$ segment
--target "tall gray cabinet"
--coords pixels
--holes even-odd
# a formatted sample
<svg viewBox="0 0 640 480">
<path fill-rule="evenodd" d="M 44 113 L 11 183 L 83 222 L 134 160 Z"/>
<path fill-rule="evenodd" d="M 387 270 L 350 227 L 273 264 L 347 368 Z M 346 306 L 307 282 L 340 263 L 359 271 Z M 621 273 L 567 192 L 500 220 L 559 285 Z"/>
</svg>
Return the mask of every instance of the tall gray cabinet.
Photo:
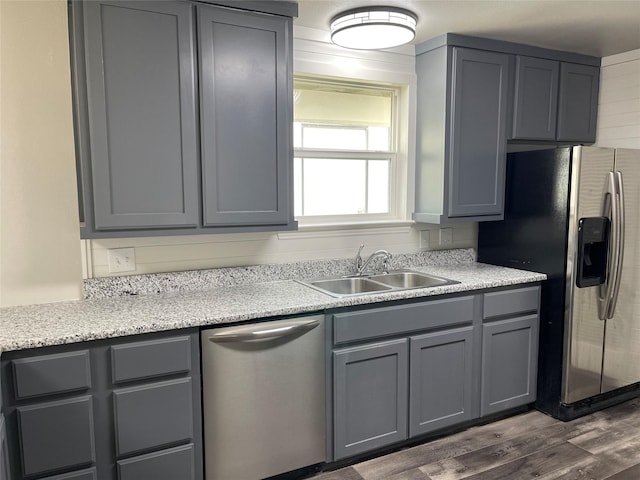
<svg viewBox="0 0 640 480">
<path fill-rule="evenodd" d="M 292 122 L 292 16 L 298 8 L 285 1 L 276 14 L 250 11 L 258 2 L 232 2 L 237 8 L 178 0 L 137 2 L 103 0 L 71 3 L 76 117 L 76 145 L 79 158 L 84 219 L 83 237 L 109 237 L 224 232 L 246 230 L 293 229 L 291 128 Z"/>
<path fill-rule="evenodd" d="M 418 80 L 418 101 L 416 183 L 416 210 L 412 217 L 418 222 L 439 223 L 485 219 L 502 219 L 503 213 L 506 144 L 508 55 L 445 45 L 416 56 Z"/>
</svg>

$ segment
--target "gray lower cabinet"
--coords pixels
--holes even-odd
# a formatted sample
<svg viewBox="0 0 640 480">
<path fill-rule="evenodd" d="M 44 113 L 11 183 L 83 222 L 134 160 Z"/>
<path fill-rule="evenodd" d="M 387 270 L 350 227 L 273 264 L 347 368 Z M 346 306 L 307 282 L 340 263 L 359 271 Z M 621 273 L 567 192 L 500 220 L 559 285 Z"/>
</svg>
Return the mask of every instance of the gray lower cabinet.
<svg viewBox="0 0 640 480">
<path fill-rule="evenodd" d="M 409 427 L 411 437 L 415 436 L 472 419 L 472 404 L 474 400 L 472 385 L 472 367 L 474 363 L 473 334 L 473 326 L 410 337 L 410 392 Z"/>
<path fill-rule="evenodd" d="M 170 479 L 203 480 L 199 353 L 197 331 L 145 335 L 25 351 L 7 352 L 2 356 L 1 367 L 8 456 L 11 462 L 11 476 L 2 477 L 8 479 L 45 478 L 49 480 L 145 480 Z"/>
<path fill-rule="evenodd" d="M 515 407 L 532 403 L 536 396 L 539 315 L 539 301 L 540 291 L 539 287 L 528 287 L 484 294 L 482 338 L 481 416 L 487 415 Z"/>
<path fill-rule="evenodd" d="M 536 387 L 540 286 L 534 285 L 521 287 L 499 289 L 473 295 L 441 297 L 430 300 L 373 308 L 350 309 L 332 314 L 333 347 L 332 352 L 333 376 L 330 380 L 333 394 L 333 407 L 329 423 L 333 431 L 333 456 L 328 460 L 335 461 L 370 451 L 534 402 Z"/>
<path fill-rule="evenodd" d="M 334 461 L 388 445 L 472 418 L 473 391 L 471 387 L 473 359 L 473 323 L 478 306 L 479 297 L 465 296 L 409 304 L 351 311 L 333 315 L 334 348 L 333 353 L 333 429 Z M 447 365 L 446 369 L 437 366 Z"/>
<path fill-rule="evenodd" d="M 248 11 L 260 5 L 256 2 L 235 2 L 236 9 L 182 0 L 141 2 L 100 0 L 71 2 L 71 30 L 76 128 L 76 147 L 79 157 L 80 185 L 85 226 L 81 232 L 84 238 L 203 233 L 227 231 L 295 228 L 292 203 L 292 16 Z M 284 1 L 285 9 L 263 2 L 264 8 L 286 11 L 291 4 Z"/>
<path fill-rule="evenodd" d="M 420 222 L 439 223 L 462 221 L 496 220 L 502 218 L 503 213 L 506 149 L 507 88 L 509 55 L 446 45 L 417 55 L 416 64 L 418 78 L 417 111 L 416 206 L 413 219 Z"/>
<path fill-rule="evenodd" d="M 335 459 L 344 458 L 407 439 L 408 372 L 408 344 L 406 338 L 386 342 L 334 351 L 334 413 Z"/>
<path fill-rule="evenodd" d="M 513 110 L 513 128 L 511 138 L 515 140 L 530 140 L 555 142 L 567 141 L 583 143 L 595 143 L 598 94 L 599 88 L 599 67 L 517 55 L 515 60 L 516 64 Z"/>
<path fill-rule="evenodd" d="M 193 480 L 197 479 L 195 465 L 195 451 L 193 444 L 190 444 L 144 455 L 129 459 L 121 460 L 117 462 L 118 480 Z"/>
<path fill-rule="evenodd" d="M 0 480 L 10 480 L 9 464 L 7 443 L 5 427 L 4 416 L 0 412 Z"/>
</svg>

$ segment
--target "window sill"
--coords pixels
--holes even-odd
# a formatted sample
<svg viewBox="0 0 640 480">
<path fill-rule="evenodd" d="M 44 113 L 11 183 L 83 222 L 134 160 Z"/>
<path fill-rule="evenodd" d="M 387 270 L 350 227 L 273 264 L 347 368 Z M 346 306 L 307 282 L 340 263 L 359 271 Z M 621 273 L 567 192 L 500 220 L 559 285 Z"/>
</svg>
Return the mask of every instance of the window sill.
<svg viewBox="0 0 640 480">
<path fill-rule="evenodd" d="M 278 232 L 278 239 L 284 240 L 288 239 L 309 238 L 327 236 L 340 236 L 361 235 L 363 230 L 367 230 L 367 234 L 388 233 L 410 233 L 415 222 L 411 220 L 385 220 L 383 221 L 370 221 L 346 223 L 331 223 L 299 224 L 297 232 Z"/>
</svg>

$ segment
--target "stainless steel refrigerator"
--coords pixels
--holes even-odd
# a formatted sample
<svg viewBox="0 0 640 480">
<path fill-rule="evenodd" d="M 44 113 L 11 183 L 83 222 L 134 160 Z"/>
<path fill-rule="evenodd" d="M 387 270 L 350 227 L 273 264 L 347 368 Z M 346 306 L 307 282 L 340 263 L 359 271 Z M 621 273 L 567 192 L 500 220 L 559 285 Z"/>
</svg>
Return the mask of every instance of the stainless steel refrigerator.
<svg viewBox="0 0 640 480">
<path fill-rule="evenodd" d="M 504 221 L 479 223 L 478 261 L 546 273 L 548 277 L 542 289 L 538 375 L 537 408 L 563 420 L 568 420 L 621 401 L 640 395 L 640 150 L 612 149 L 589 147 L 569 147 L 508 154 Z"/>
</svg>

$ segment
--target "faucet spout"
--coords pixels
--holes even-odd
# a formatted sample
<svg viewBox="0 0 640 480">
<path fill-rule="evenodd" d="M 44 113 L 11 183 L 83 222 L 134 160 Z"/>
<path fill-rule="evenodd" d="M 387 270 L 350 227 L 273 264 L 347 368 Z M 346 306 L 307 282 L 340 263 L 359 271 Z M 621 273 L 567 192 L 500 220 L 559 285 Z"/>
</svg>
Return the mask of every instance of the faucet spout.
<svg viewBox="0 0 640 480">
<path fill-rule="evenodd" d="M 360 254 L 364 245 L 361 245 L 356 258 L 356 275 L 362 275 L 365 273 L 366 269 L 373 260 L 381 256 L 385 272 L 387 269 L 387 264 L 392 257 L 392 254 L 385 250 L 378 250 L 372 253 L 364 262 Z"/>
</svg>

